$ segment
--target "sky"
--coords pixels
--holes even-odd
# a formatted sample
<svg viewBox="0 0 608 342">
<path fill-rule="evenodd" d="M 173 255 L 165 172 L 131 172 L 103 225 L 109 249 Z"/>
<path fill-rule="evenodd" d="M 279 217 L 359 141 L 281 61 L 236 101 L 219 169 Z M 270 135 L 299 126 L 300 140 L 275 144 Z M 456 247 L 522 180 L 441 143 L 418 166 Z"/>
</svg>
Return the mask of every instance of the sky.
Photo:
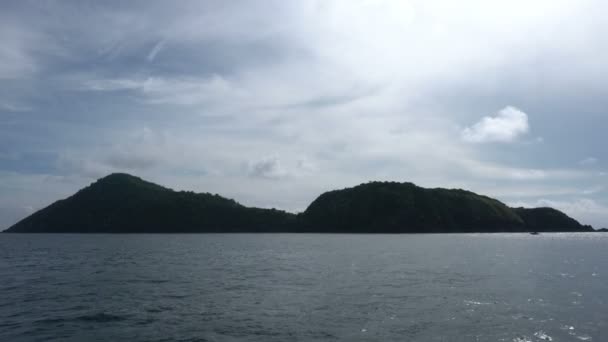
<svg viewBox="0 0 608 342">
<path fill-rule="evenodd" d="M 322 192 L 374 180 L 409 181 L 425 187 L 463 188 L 493 197 L 513 206 L 552 206 L 595 228 L 608 227 L 608 156 L 606 152 L 608 89 L 608 4 L 602 1 L 522 0 L 498 1 L 379 1 L 306 1 L 42 1 L 8 0 L 0 2 L 0 230 L 112 172 L 126 172 L 177 190 L 217 193 L 251 206 L 273 207 L 299 213 Z"/>
</svg>

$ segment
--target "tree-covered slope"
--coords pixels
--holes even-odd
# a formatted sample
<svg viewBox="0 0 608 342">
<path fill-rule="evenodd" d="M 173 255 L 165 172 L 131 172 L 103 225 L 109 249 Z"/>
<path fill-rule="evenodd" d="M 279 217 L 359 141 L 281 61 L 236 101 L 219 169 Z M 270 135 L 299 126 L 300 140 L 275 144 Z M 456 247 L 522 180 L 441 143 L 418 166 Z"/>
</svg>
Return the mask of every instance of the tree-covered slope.
<svg viewBox="0 0 608 342">
<path fill-rule="evenodd" d="M 66 199 L 58 201 L 26 218 L 9 228 L 8 232 L 189 232 L 318 232 L 373 233 L 459 232 L 585 231 L 590 231 L 591 227 L 582 225 L 562 212 L 549 208 L 525 209 L 521 208 L 513 209 L 494 199 L 463 190 L 427 189 L 408 183 L 386 182 L 372 182 L 345 189 L 327 192 L 321 195 L 302 213 L 297 215 L 277 210 L 246 207 L 230 199 L 206 193 L 178 192 L 126 174 L 113 174 L 99 180 Z"/>
<path fill-rule="evenodd" d="M 514 210 L 497 200 L 460 189 L 430 189 L 419 187 L 411 183 L 383 182 L 371 182 L 350 188 L 326 192 L 313 201 L 301 216 L 303 230 L 315 231 L 387 233 L 438 232 L 514 232 L 537 231 L 592 231 L 591 226 L 584 226 L 560 211 L 549 208 L 526 209 L 520 208 Z"/>
<path fill-rule="evenodd" d="M 356 232 L 385 232 L 398 233 L 421 232 L 471 232 L 524 231 L 525 224 L 515 212 L 499 201 L 464 190 L 430 189 L 422 188 L 410 183 L 382 182 L 371 182 L 351 188 L 327 192 L 318 197 L 306 210 L 302 215 L 306 228 L 311 229 L 318 227 L 337 232 L 349 231 Z"/>
<path fill-rule="evenodd" d="M 293 226 L 295 215 L 281 211 L 269 209 L 248 208 L 230 199 L 206 193 L 177 192 L 126 174 L 113 174 L 99 180 L 66 199 L 58 201 L 26 218 L 9 228 L 8 232 L 186 232 L 281 231 Z"/>
<path fill-rule="evenodd" d="M 524 220 L 527 230 L 532 231 L 546 231 L 548 227 L 553 231 L 594 231 L 592 227 L 587 225 L 584 226 L 574 219 L 568 216 L 564 213 L 552 208 L 544 207 L 542 208 L 514 208 L 513 210 Z"/>
</svg>

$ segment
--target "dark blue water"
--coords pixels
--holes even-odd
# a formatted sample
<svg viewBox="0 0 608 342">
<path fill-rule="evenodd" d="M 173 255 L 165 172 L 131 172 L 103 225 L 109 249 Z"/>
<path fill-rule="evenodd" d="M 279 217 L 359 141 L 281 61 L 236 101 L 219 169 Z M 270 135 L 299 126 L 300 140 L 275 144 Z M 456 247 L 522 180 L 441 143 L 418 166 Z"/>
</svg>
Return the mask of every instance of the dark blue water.
<svg viewBox="0 0 608 342">
<path fill-rule="evenodd" d="M 167 235 L 36 235 L 2 234 L 0 238 L 0 341 L 437 341 L 608 341 L 608 234 L 544 234 L 533 236 L 524 234 L 398 235 L 235 234 Z"/>
</svg>

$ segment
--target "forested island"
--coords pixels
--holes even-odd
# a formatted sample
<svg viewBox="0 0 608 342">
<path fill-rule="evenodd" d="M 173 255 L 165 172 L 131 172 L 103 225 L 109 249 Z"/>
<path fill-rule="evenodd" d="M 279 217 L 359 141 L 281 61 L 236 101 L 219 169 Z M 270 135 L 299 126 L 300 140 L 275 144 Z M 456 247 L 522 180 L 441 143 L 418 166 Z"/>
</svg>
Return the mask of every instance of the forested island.
<svg viewBox="0 0 608 342">
<path fill-rule="evenodd" d="M 353 187 L 324 193 L 312 202 L 304 212 L 296 214 L 274 209 L 265 209 L 244 206 L 233 200 L 214 194 L 172 190 L 131 175 L 116 173 L 102 178 L 68 198 L 58 201 L 28 216 L 5 231 L 11 233 L 200 233 L 223 232 L 304 232 L 329 233 L 448 233 L 471 232 L 579 232 L 594 231 L 591 226 L 581 224 L 560 211 L 550 208 L 511 208 L 495 199 L 459 189 L 433 189 L 423 188 L 410 183 L 386 182 L 370 182 Z"/>
</svg>

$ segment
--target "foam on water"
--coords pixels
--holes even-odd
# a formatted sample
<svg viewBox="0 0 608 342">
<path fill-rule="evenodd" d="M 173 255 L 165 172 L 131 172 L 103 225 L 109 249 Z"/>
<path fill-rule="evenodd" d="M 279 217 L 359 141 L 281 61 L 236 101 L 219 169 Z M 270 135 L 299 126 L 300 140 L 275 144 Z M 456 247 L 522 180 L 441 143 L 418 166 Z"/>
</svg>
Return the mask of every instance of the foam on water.
<svg viewBox="0 0 608 342">
<path fill-rule="evenodd" d="M 538 331 L 534 333 L 534 336 L 540 339 L 540 340 L 549 341 L 553 341 L 553 338 L 545 333 L 544 331 Z"/>
<path fill-rule="evenodd" d="M 490 305 L 493 303 L 488 302 L 484 302 L 469 300 L 464 300 L 464 303 L 467 305 Z"/>
<path fill-rule="evenodd" d="M 531 342 L 533 341 L 529 338 L 524 336 L 518 336 L 520 337 L 515 337 L 513 340 L 513 342 Z"/>
</svg>

